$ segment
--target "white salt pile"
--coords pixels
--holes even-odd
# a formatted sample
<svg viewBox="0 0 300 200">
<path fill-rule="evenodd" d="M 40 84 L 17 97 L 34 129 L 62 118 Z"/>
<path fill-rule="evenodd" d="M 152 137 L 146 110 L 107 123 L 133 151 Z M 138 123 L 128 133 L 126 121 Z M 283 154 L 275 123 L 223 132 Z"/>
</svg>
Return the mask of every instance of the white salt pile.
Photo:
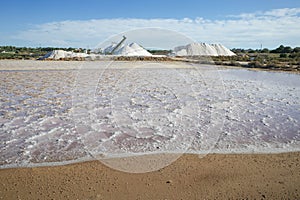
<svg viewBox="0 0 300 200">
<path fill-rule="evenodd" d="M 81 58 L 89 56 L 89 54 L 83 53 L 77 53 L 68 51 L 60 50 L 54 50 L 48 53 L 40 59 L 52 59 L 56 60 L 66 58 Z"/>
<path fill-rule="evenodd" d="M 113 51 L 113 55 L 128 56 L 152 56 L 152 54 L 150 53 L 145 49 L 136 43 L 130 43 L 132 44 L 121 45 L 114 53 Z M 111 51 L 115 48 L 117 44 L 113 44 L 108 47 L 104 49 L 104 53 L 111 53 Z"/>
<path fill-rule="evenodd" d="M 231 50 L 220 44 L 212 44 L 210 45 L 214 46 L 218 54 L 218 55 L 229 56 L 235 56 L 236 54 L 231 51 Z"/>
<path fill-rule="evenodd" d="M 237 55 L 224 46 L 220 44 L 216 44 L 196 43 L 192 43 L 184 46 L 179 46 L 174 48 L 173 54 L 177 56 L 192 56 L 196 55 L 211 56 L 232 56 Z"/>
<path fill-rule="evenodd" d="M 117 43 L 114 43 L 104 49 L 103 52 L 105 54 L 110 54 L 117 45 Z M 119 48 L 122 48 L 124 45 L 125 44 L 121 44 Z M 96 50 L 93 51 L 96 52 Z"/>
</svg>

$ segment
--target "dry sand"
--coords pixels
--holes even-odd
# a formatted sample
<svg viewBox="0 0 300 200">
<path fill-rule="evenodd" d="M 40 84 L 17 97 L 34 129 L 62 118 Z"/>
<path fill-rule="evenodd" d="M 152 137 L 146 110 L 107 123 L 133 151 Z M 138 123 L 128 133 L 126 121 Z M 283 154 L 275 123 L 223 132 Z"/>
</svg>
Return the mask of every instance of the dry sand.
<svg viewBox="0 0 300 200">
<path fill-rule="evenodd" d="M 98 161 L 94 161 L 62 166 L 49 167 L 27 168 L 5 169 L 0 170 L 0 180 L 1 184 L 0 195 L 1 199 L 300 199 L 300 152 L 295 153 L 238 155 L 237 154 L 221 155 L 212 154 L 201 159 L 196 155 L 185 155 L 181 157 L 174 163 L 160 170 L 152 172 L 139 174 L 129 173 L 114 170 L 104 165 Z"/>
</svg>

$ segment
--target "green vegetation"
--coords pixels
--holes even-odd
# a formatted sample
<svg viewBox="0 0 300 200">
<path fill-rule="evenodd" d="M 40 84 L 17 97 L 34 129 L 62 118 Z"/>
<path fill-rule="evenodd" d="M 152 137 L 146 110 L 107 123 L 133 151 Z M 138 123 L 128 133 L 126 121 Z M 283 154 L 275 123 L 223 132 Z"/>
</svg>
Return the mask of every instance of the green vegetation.
<svg viewBox="0 0 300 200">
<path fill-rule="evenodd" d="M 277 48 L 272 50 L 266 49 L 268 48 L 260 49 L 255 49 L 257 50 L 251 49 L 244 49 L 236 48 L 230 50 L 237 54 L 246 53 L 244 54 L 259 53 L 299 53 L 300 51 L 300 47 L 291 48 L 290 46 L 285 46 L 281 45 Z"/>
<path fill-rule="evenodd" d="M 4 46 L 0 46 L 0 59 L 36 59 L 41 57 L 51 51 L 60 49 L 61 50 L 79 52 L 83 52 L 86 50 L 85 49 L 78 48 L 80 49 L 70 47 L 68 48 L 47 47 L 39 47 L 35 48 L 29 47 L 24 47 Z"/>
<path fill-rule="evenodd" d="M 151 54 L 156 55 L 167 55 L 171 53 L 173 51 L 171 50 L 146 50 L 149 51 Z"/>
<path fill-rule="evenodd" d="M 293 48 L 286 46 L 280 45 L 278 48 L 271 50 L 265 48 L 260 50 L 246 49 L 248 50 L 240 49 L 232 49 L 233 52 L 237 54 L 237 56 L 227 57 L 223 56 L 213 57 L 215 64 L 219 65 L 223 65 L 238 66 L 250 68 L 258 68 L 275 70 L 296 71 L 300 71 L 300 47 Z"/>
</svg>

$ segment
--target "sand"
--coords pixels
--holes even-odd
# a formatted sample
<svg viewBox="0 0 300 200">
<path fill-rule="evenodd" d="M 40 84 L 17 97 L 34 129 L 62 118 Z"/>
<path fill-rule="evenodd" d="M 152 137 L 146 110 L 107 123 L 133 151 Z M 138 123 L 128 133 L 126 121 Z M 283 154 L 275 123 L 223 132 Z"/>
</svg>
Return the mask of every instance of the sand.
<svg viewBox="0 0 300 200">
<path fill-rule="evenodd" d="M 0 170 L 0 195 L 1 199 L 300 199 L 300 152 L 295 153 L 273 154 L 215 154 L 209 155 L 201 159 L 196 155 L 184 155 L 172 164 L 160 170 L 152 172 L 138 174 L 121 172 L 110 168 L 97 161 L 93 161 L 62 166 L 49 167 L 4 169 Z"/>
</svg>

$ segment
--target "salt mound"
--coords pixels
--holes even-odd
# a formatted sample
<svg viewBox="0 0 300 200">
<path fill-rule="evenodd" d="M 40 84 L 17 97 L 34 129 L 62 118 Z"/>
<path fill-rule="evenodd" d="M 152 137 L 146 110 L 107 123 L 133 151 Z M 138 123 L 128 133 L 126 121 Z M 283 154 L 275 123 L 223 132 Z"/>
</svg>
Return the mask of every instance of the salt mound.
<svg viewBox="0 0 300 200">
<path fill-rule="evenodd" d="M 133 55 L 135 54 L 137 56 L 151 56 L 153 55 L 146 50 L 136 43 L 132 43 L 129 45 L 130 49 L 127 48 L 127 51 L 124 52 L 126 56 L 127 53 L 127 56 Z"/>
<path fill-rule="evenodd" d="M 114 43 L 104 49 L 103 52 L 105 54 L 110 54 L 117 45 L 117 43 Z M 120 47 L 117 48 L 119 49 L 121 48 L 124 47 L 124 44 L 121 44 Z"/>
<path fill-rule="evenodd" d="M 153 55 L 136 43 L 131 43 L 130 45 L 126 45 L 121 48 L 114 53 L 115 55 L 130 56 L 151 56 Z"/>
<path fill-rule="evenodd" d="M 44 56 L 43 55 L 42 59 L 52 59 L 56 60 L 64 58 L 74 58 L 85 57 L 89 56 L 88 54 L 84 53 L 76 53 L 68 51 L 60 50 L 54 50 L 48 53 Z"/>
<path fill-rule="evenodd" d="M 136 43 L 132 43 L 128 45 L 121 45 L 113 54 L 113 55 L 128 56 L 151 56 L 153 55 Z M 113 44 L 104 49 L 104 53 L 109 53 L 115 48 L 117 44 Z"/>
<path fill-rule="evenodd" d="M 131 48 L 138 49 L 143 49 L 141 46 L 136 43 L 132 43 L 129 45 Z"/>
<path fill-rule="evenodd" d="M 132 56 L 136 56 L 136 53 L 135 52 L 130 46 L 126 45 L 125 46 L 121 48 L 113 54 L 118 55 L 122 55 L 127 56 L 131 55 Z"/>
<path fill-rule="evenodd" d="M 185 46 L 181 46 L 175 47 L 173 53 L 177 56 L 192 56 L 196 55 L 211 56 L 234 56 L 235 54 L 227 48 L 220 44 L 214 44 L 198 43 L 192 43 Z"/>
<path fill-rule="evenodd" d="M 216 50 L 218 54 L 218 55 L 229 56 L 234 56 L 237 55 L 230 50 L 224 46 L 220 44 L 212 44 L 212 45 Z"/>
</svg>

